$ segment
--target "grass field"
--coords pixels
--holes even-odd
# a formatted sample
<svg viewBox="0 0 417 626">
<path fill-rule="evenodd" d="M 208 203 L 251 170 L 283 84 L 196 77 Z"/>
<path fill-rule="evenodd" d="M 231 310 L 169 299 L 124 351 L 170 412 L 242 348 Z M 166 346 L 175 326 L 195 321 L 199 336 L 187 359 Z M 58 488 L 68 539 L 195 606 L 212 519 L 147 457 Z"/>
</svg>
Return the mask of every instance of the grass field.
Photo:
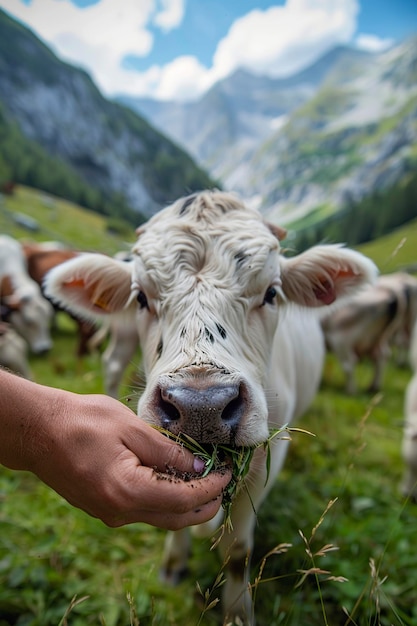
<svg viewBox="0 0 417 626">
<path fill-rule="evenodd" d="M 339 364 L 328 355 L 320 392 L 299 425 L 315 436 L 295 432 L 286 464 L 268 500 L 259 511 L 251 579 L 259 626 L 416 625 L 417 621 L 417 554 L 416 549 L 417 507 L 404 500 L 398 491 L 403 469 L 400 453 L 404 391 L 411 373 L 391 362 L 385 373 L 383 392 L 373 397 L 365 391 L 371 375 L 369 363 L 358 367 L 359 394 L 348 398 L 343 391 L 343 380 Z M 141 523 L 112 530 L 69 505 L 29 473 L 13 472 L 0 467 L 0 626 L 138 626 L 215 626 L 222 623 L 218 606 L 205 612 L 204 600 L 197 591 L 197 585 L 214 600 L 222 591 L 213 584 L 222 567 L 215 553 L 209 551 L 209 541 L 195 541 L 188 579 L 173 589 L 159 583 L 158 573 L 165 533 Z M 83 393 L 102 392 L 100 355 L 92 355 L 80 361 L 76 360 L 74 326 L 64 314 L 60 314 L 52 352 L 48 357 L 31 359 L 36 381 Z M 395 269 L 416 261 L 417 244 L 408 244 L 417 234 L 417 221 L 374 246 L 372 254 L 379 266 Z M 135 401 L 134 374 L 140 355 L 127 371 L 120 396 Z M 267 555 L 282 543 L 292 544 L 282 553 Z M 90 225 L 90 249 L 99 249 L 92 239 L 96 226 Z M 113 241 L 115 251 L 124 242 Z M 78 233 L 75 240 L 86 245 Z"/>
<path fill-rule="evenodd" d="M 322 389 L 300 425 L 315 435 L 294 434 L 286 466 L 259 515 L 252 578 L 255 582 L 264 556 L 281 542 L 293 544 L 286 553 L 268 557 L 255 596 L 259 624 L 264 625 L 417 624 L 417 555 L 415 549 L 417 507 L 404 501 L 398 490 L 402 472 L 400 453 L 403 393 L 410 373 L 391 364 L 386 373 L 383 394 L 375 399 L 364 391 L 370 376 L 369 365 L 361 366 L 358 373 L 361 391 L 355 399 L 344 396 L 339 365 L 329 356 L 326 365 Z M 69 505 L 30 474 L 2 470 L 0 474 L 0 625 L 50 626 L 59 624 L 75 596 L 79 602 L 70 612 L 66 622 L 74 626 L 93 624 L 124 626 L 130 624 L 190 626 L 200 624 L 211 626 L 221 623 L 217 608 L 203 614 L 203 603 L 198 601 L 196 581 L 204 591 L 209 590 L 222 567 L 206 542 L 195 541 L 190 578 L 173 590 L 158 582 L 158 572 L 165 532 L 140 524 L 112 530 Z M 75 341 L 69 324 L 62 318 L 51 358 L 31 361 L 38 380 L 83 393 L 100 391 L 102 382 L 98 354 L 77 362 L 74 356 Z M 324 556 L 308 557 L 300 531 L 308 539 L 330 501 L 336 499 L 311 541 L 312 554 L 328 543 L 340 548 Z M 314 567 L 326 570 L 329 574 L 309 574 L 300 587 L 301 571 Z M 129 384 L 134 371 L 133 364 L 121 393 L 126 397 L 134 393 Z M 347 582 L 326 579 L 330 576 L 348 578 Z M 372 575 L 370 560 L 374 560 L 376 573 Z M 344 607 L 353 618 L 349 622 Z M 213 598 L 221 591 L 214 589 Z"/>
<path fill-rule="evenodd" d="M 389 273 L 395 271 L 407 270 L 417 274 L 417 218 L 397 229 L 391 233 L 375 241 L 363 245 L 358 248 L 363 253 L 372 258 L 379 268 L 381 273 Z"/>
<path fill-rule="evenodd" d="M 13 195 L 0 197 L 0 233 L 12 236 L 18 239 L 31 239 L 35 241 L 59 241 L 73 248 L 86 251 L 96 251 L 112 255 L 121 250 L 128 249 L 128 244 L 135 240 L 133 232 L 131 242 L 125 242 L 122 237 L 109 233 L 107 227 L 107 220 L 99 214 L 84 209 L 74 204 L 42 192 L 19 186 Z M 29 230 L 20 224 L 21 218 L 29 218 L 38 226 L 38 230 Z"/>
</svg>

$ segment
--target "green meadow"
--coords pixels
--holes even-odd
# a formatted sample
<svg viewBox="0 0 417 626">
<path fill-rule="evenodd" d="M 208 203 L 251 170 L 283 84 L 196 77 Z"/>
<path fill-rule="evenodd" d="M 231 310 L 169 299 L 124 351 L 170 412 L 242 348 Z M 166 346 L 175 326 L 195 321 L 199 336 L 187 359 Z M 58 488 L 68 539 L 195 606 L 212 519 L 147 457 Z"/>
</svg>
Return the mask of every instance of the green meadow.
<svg viewBox="0 0 417 626">
<path fill-rule="evenodd" d="M 326 362 L 321 388 L 308 413 L 296 424 L 310 433 L 294 432 L 287 462 L 270 495 L 258 513 L 251 579 L 258 626 L 417 625 L 417 507 L 404 499 L 399 490 L 402 474 L 401 446 L 404 391 L 412 373 L 407 367 L 399 367 L 393 357 L 386 370 L 382 392 L 373 396 L 366 391 L 372 374 L 369 363 L 362 363 L 357 370 L 359 393 L 354 397 L 345 396 L 340 365 L 329 355 Z M 194 540 L 189 577 L 174 589 L 159 582 L 159 568 L 165 532 L 140 523 L 113 530 L 71 506 L 29 473 L 13 472 L 0 467 L 0 626 L 201 626 L 217 626 L 222 623 L 218 602 L 223 564 L 210 549 L 210 540 Z M 108 232 L 105 219 L 70 204 L 21 187 L 13 197 L 5 198 L 0 208 L 0 230 L 20 238 L 59 239 L 77 248 L 113 253 L 132 243 Z M 54 331 L 54 346 L 50 355 L 30 359 L 36 381 L 82 393 L 103 392 L 100 356 L 99 352 L 77 361 L 75 327 L 63 312 Z M 361 250 L 373 258 L 383 273 L 413 266 L 417 263 L 417 220 Z M 135 373 L 140 366 L 140 353 L 126 372 L 120 397 L 134 407 L 137 400 Z M 29 233 L 14 222 L 11 214 L 22 213 L 38 221 L 39 231 Z"/>
</svg>

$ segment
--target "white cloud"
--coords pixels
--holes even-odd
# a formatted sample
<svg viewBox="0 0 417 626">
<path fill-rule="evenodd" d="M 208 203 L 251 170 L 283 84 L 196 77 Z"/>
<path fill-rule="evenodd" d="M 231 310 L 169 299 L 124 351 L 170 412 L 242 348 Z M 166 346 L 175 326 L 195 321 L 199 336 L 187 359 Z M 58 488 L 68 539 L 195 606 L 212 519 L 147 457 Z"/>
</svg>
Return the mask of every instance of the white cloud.
<svg viewBox="0 0 417 626">
<path fill-rule="evenodd" d="M 332 46 L 349 42 L 355 32 L 358 9 L 357 0 L 288 0 L 284 6 L 274 6 L 264 11 L 256 10 L 252 11 L 234 23 L 226 38 L 220 42 L 214 57 L 214 71 L 219 75 L 226 75 L 240 66 L 257 73 L 264 74 L 275 77 L 286 76 L 301 69 L 317 58 Z"/>
<path fill-rule="evenodd" d="M 76 6 L 69 0 L 34 0 L 28 5 L 16 0 L 0 0 L 0 6 L 29 26 L 58 53 L 60 57 L 87 70 L 102 90 L 109 95 L 116 92 L 122 87 L 128 88 L 134 78 L 139 86 L 151 83 L 154 71 L 135 77 L 131 71 L 123 69 L 122 60 L 128 54 L 143 57 L 148 55 L 153 45 L 153 35 L 147 27 L 152 21 L 166 31 L 178 25 L 182 21 L 184 5 L 183 0 L 101 0 L 95 4 L 82 8 Z"/>
<path fill-rule="evenodd" d="M 160 72 L 158 85 L 154 96 L 161 99 L 171 99 L 171 98 L 184 100 L 193 99 L 196 95 L 205 91 L 211 85 L 210 74 L 204 66 L 194 56 L 182 56 L 177 58 L 162 68 Z"/>
<path fill-rule="evenodd" d="M 185 0 L 161 0 L 162 8 L 155 16 L 152 22 L 166 32 L 176 27 L 181 23 L 184 16 L 184 12 L 185 8 L 184 4 Z"/>
<path fill-rule="evenodd" d="M 204 67 L 196 57 L 186 56 L 179 57 L 162 67 L 154 66 L 142 73 L 123 67 L 122 60 L 126 55 L 147 56 L 153 47 L 153 35 L 148 26 L 152 24 L 165 32 L 178 26 L 184 17 L 185 0 L 103 0 L 83 9 L 77 7 L 68 0 L 33 0 L 29 5 L 13 0 L 0 0 L 0 5 L 27 24 L 58 52 L 60 56 L 87 69 L 101 89 L 108 95 L 124 92 L 133 95 L 149 95 L 164 99 L 191 99 L 199 95 L 217 80 L 227 75 L 239 67 L 243 67 L 255 73 L 277 76 L 286 76 L 305 67 L 333 46 L 351 42 L 355 33 L 359 0 L 288 0 L 284 6 L 274 6 L 265 10 L 253 10 L 235 21 L 224 39 L 218 43 L 211 68 Z M 358 40 L 368 47 L 376 44 L 376 39 L 364 35 Z"/>
<path fill-rule="evenodd" d="M 117 59 L 122 58 L 126 51 L 142 56 L 148 53 L 152 44 L 152 38 L 146 26 L 154 9 L 154 0 L 104 0 L 84 8 L 79 8 L 67 0 L 34 0 L 28 5 L 12 0 L 2 0 L 1 5 L 17 17 L 31 26 L 43 39 L 56 46 L 60 53 L 71 59 L 82 60 L 74 44 L 75 41 L 83 42 L 83 47 L 102 49 L 107 48 L 110 54 Z"/>
<path fill-rule="evenodd" d="M 284 77 L 304 68 L 333 46 L 351 42 L 356 29 L 356 20 L 359 9 L 357 0 L 288 0 L 284 6 L 274 6 L 264 11 L 254 10 L 235 21 L 225 38 L 218 43 L 211 69 L 204 68 L 195 58 L 183 57 L 178 59 L 161 69 L 159 86 L 154 95 L 159 98 L 184 100 L 196 97 L 218 80 L 226 76 L 238 68 L 243 67 L 255 73 L 278 77 Z"/>
<path fill-rule="evenodd" d="M 366 34 L 360 34 L 355 38 L 355 43 L 358 48 L 372 52 L 381 52 L 391 47 L 394 43 L 394 39 L 382 39 L 374 35 Z"/>
</svg>

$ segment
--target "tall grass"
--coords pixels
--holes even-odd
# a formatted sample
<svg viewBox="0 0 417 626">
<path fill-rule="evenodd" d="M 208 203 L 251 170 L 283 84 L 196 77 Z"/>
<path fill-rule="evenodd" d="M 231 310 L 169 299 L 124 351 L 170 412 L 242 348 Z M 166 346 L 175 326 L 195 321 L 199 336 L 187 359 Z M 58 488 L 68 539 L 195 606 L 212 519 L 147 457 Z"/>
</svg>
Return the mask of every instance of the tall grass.
<svg viewBox="0 0 417 626">
<path fill-rule="evenodd" d="M 285 468 L 258 514 L 251 582 L 259 625 L 368 625 L 381 624 L 408 625 L 417 624 L 417 554 L 415 547 L 417 508 L 402 499 L 398 490 L 403 468 L 400 453 L 403 393 L 411 372 L 390 364 L 386 372 L 383 393 L 373 398 L 364 391 L 371 375 L 368 364 L 361 365 L 358 372 L 360 392 L 355 398 L 344 395 L 342 372 L 332 356 L 327 357 L 323 385 L 309 412 L 297 425 L 315 434 L 315 438 L 294 431 Z M 190 577 L 174 590 L 160 584 L 158 570 L 164 543 L 164 532 L 141 523 L 113 530 L 75 509 L 31 475 L 2 469 L 0 473 L 0 625 L 41 626 L 102 624 L 106 626 L 125 626 L 131 624 L 171 626 L 221 624 L 219 602 L 223 578 L 223 565 L 210 547 L 210 540 L 195 542 L 190 564 Z M 102 382 L 99 354 L 78 362 L 75 357 L 75 336 L 71 322 L 62 313 L 51 356 L 31 362 L 38 381 L 84 393 L 102 391 Z M 122 396 L 132 397 L 134 363 L 125 376 Z"/>
<path fill-rule="evenodd" d="M 309 411 L 297 426 L 315 434 L 314 438 L 294 431 L 287 462 L 268 498 L 259 511 L 252 565 L 251 586 L 259 626 L 374 626 L 378 625 L 413 626 L 417 623 L 417 507 L 402 499 L 398 489 L 402 473 L 401 448 L 403 395 L 411 373 L 391 363 L 387 368 L 382 393 L 373 397 L 364 391 L 372 375 L 366 362 L 358 368 L 359 393 L 355 398 L 344 395 L 342 371 L 332 356 L 327 357 L 322 386 Z M 224 565 L 210 548 L 211 540 L 194 542 L 189 578 L 174 590 L 159 583 L 159 569 L 165 533 L 142 523 L 112 530 L 73 507 L 27 472 L 13 472 L 0 467 L 0 626 L 138 626 L 215 626 L 221 623 L 219 602 L 224 576 Z M 78 361 L 75 357 L 75 329 L 68 317 L 61 313 L 52 354 L 31 360 L 36 381 L 82 393 L 102 392 L 102 378 L 99 354 Z M 47 214 L 49 230 L 38 234 L 39 238 L 56 238 L 62 231 L 69 235 L 67 220 L 79 227 L 72 245 L 113 252 L 122 247 L 122 242 L 107 236 L 104 221 L 89 227 L 83 213 L 64 203 L 21 189 L 8 209 L 26 212 L 41 222 Z M 376 260 L 382 271 L 392 271 L 410 264 L 415 255 L 414 241 L 417 221 L 363 250 Z M 140 355 L 127 371 L 120 395 L 134 406 L 136 394 L 134 374 Z M 16 236 L 24 236 L 10 221 L 0 210 L 0 227 Z M 96 239 L 81 239 L 80 231 L 91 236 L 95 233 Z"/>
</svg>

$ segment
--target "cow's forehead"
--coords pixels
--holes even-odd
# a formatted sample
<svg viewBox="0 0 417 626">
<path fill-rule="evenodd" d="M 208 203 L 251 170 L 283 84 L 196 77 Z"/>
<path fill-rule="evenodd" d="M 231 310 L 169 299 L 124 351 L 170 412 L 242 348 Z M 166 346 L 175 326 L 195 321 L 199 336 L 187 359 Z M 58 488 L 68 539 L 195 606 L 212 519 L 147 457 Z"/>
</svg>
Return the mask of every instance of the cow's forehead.
<svg viewBox="0 0 417 626">
<path fill-rule="evenodd" d="M 182 278 L 187 274 L 191 276 L 203 275 L 207 278 L 228 280 L 233 284 L 234 277 L 239 276 L 239 282 L 247 283 L 254 276 L 262 272 L 270 257 L 272 250 L 275 254 L 279 247 L 278 241 L 265 224 L 258 212 L 245 206 L 230 194 L 219 192 L 205 192 L 179 200 L 156 215 L 141 230 L 133 251 L 140 261 L 139 267 L 148 272 L 154 281 L 159 282 L 165 277 L 181 274 Z"/>
</svg>

